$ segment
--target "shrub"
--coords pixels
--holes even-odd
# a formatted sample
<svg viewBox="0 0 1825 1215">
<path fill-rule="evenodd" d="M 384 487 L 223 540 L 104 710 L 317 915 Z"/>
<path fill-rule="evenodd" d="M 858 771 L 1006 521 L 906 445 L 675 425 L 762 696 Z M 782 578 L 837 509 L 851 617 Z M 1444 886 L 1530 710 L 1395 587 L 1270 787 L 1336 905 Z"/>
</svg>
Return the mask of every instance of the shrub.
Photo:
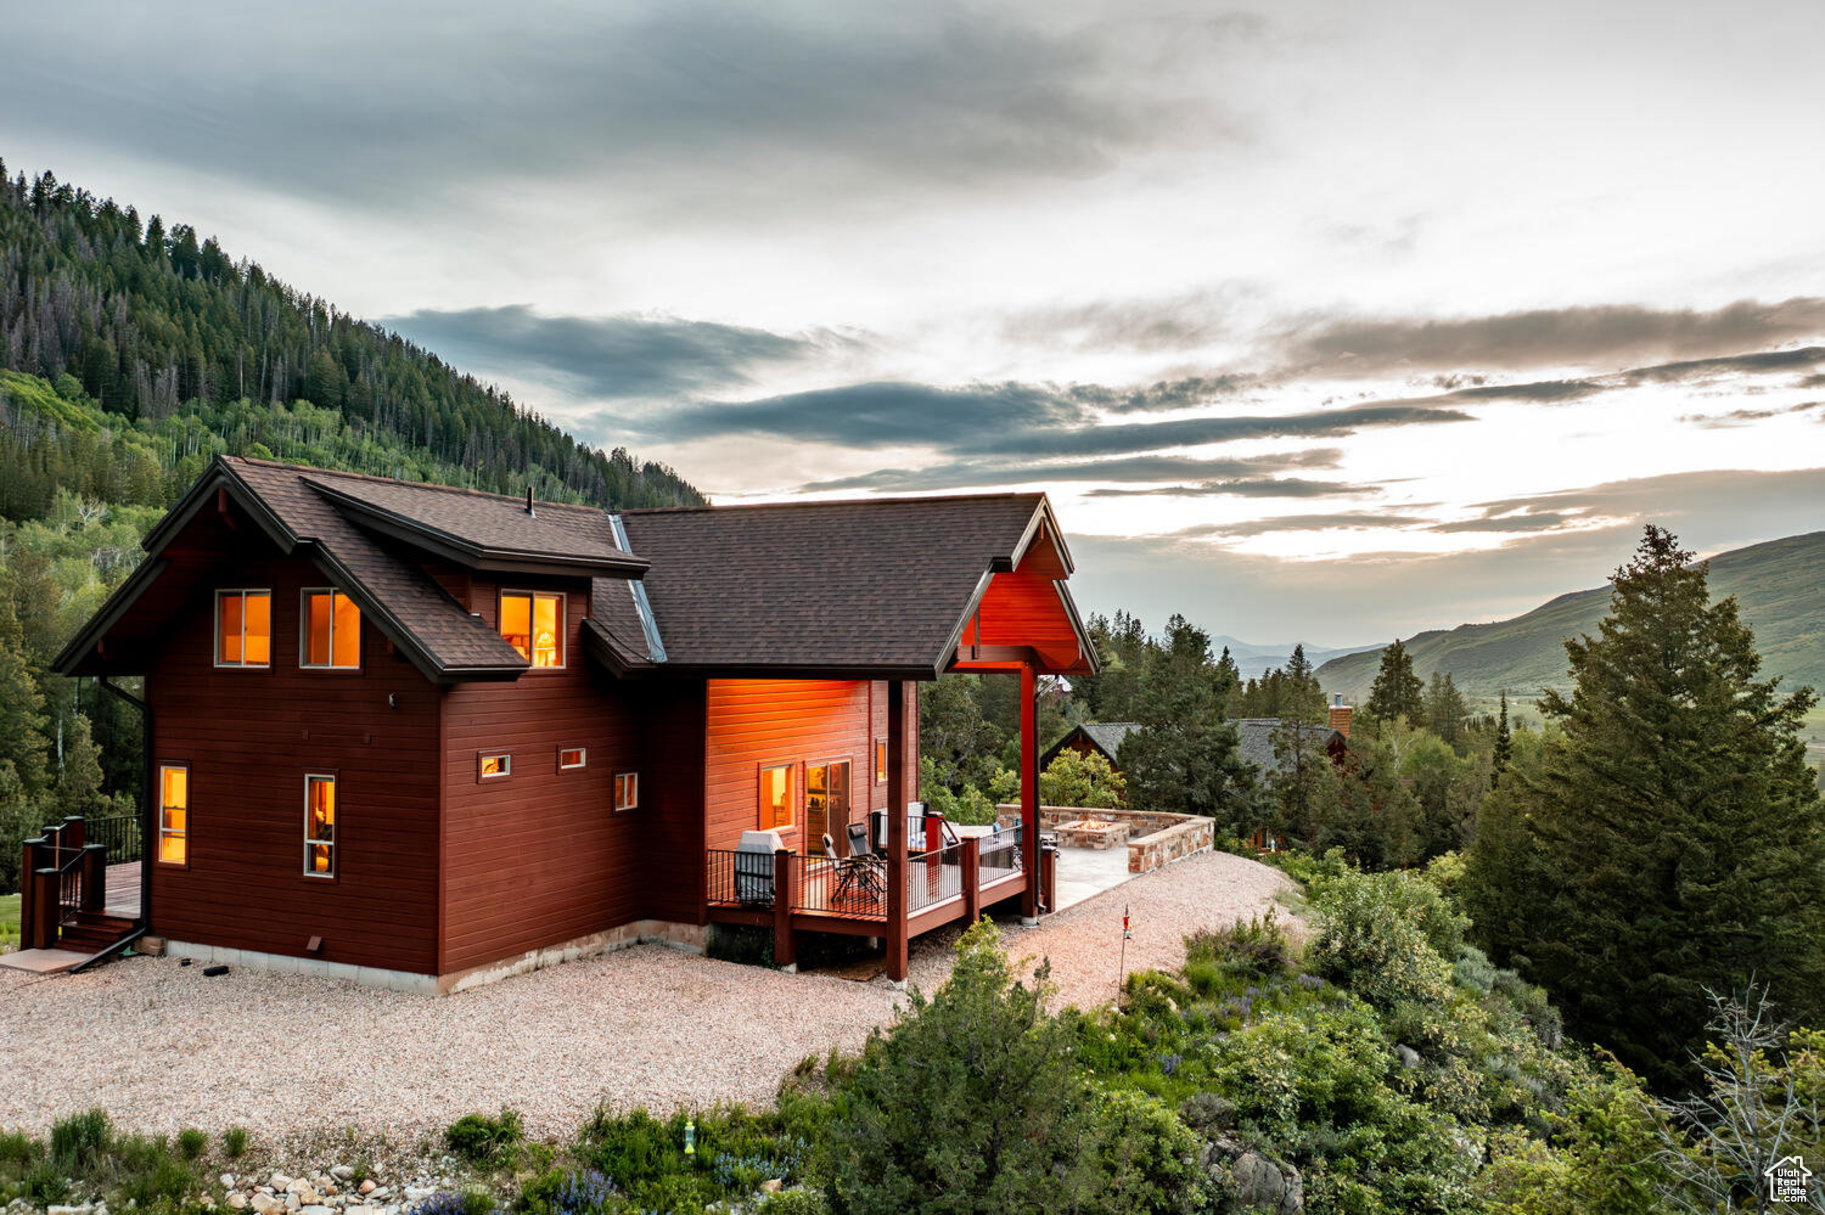
<svg viewBox="0 0 1825 1215">
<path fill-rule="evenodd" d="M 1453 982 L 1460 986 L 1482 994 L 1488 994 L 1494 987 L 1497 971 L 1484 953 L 1473 946 L 1466 945 L 1461 947 L 1452 972 Z"/>
<path fill-rule="evenodd" d="M 46 1206 L 63 1203 L 71 1194 L 71 1184 L 63 1169 L 50 1159 L 41 1159 L 28 1170 L 21 1180 L 20 1195 L 36 1205 Z"/>
<path fill-rule="evenodd" d="M 180 1205 L 199 1187 L 197 1179 L 191 1170 L 181 1162 L 166 1155 L 153 1162 L 150 1169 L 129 1178 L 120 1190 L 132 1204 L 144 1209 L 165 1203 Z"/>
<path fill-rule="evenodd" d="M 1344 984 L 1380 1008 L 1391 1009 L 1405 1001 L 1437 1006 L 1448 997 L 1450 968 L 1446 958 L 1456 958 L 1467 922 L 1429 881 L 1406 872 L 1371 874 L 1348 872 L 1323 884 L 1313 903 L 1319 928 L 1308 951 L 1315 969 L 1322 975 Z"/>
<path fill-rule="evenodd" d="M 208 1144 L 208 1137 L 202 1130 L 194 1128 L 185 1128 L 178 1133 L 177 1146 L 184 1159 L 193 1161 L 201 1156 Z"/>
<path fill-rule="evenodd" d="M 222 1137 L 223 1150 L 228 1158 L 235 1159 L 244 1155 L 248 1146 L 249 1134 L 245 1127 L 231 1126 L 224 1130 Z"/>
<path fill-rule="evenodd" d="M 497 1166 L 505 1163 L 524 1135 L 517 1113 L 504 1107 L 497 1119 L 479 1114 L 463 1115 L 445 1131 L 445 1141 L 455 1153 L 471 1163 L 482 1166 Z"/>
<path fill-rule="evenodd" d="M 410 1208 L 411 1215 L 500 1215 L 499 1208 L 492 1193 L 476 1186 L 461 1193 L 441 1192 Z"/>
<path fill-rule="evenodd" d="M 1097 1210 L 1152 1215 L 1171 1215 L 1202 1210 L 1210 1200 L 1199 1165 L 1200 1141 L 1159 1099 L 1136 1092 L 1114 1091 L 1099 1094 L 1093 1107 L 1095 1176 L 1091 1181 Z"/>
<path fill-rule="evenodd" d="M 22 1132 L 0 1132 L 0 1169 L 7 1173 L 18 1174 L 43 1154 L 43 1147 L 40 1142 Z"/>
<path fill-rule="evenodd" d="M 1264 917 L 1241 921 L 1219 930 L 1203 930 L 1186 937 L 1186 977 L 1195 990 L 1201 988 L 1193 969 L 1205 975 L 1213 973 L 1227 977 L 1258 981 L 1285 972 L 1290 966 L 1291 950 L 1283 928 L 1279 925 L 1277 909 L 1270 906 Z"/>
<path fill-rule="evenodd" d="M 760 1215 L 828 1215 L 830 1208 L 823 1196 L 813 1191 L 800 1189 L 784 1191 L 768 1196 L 757 1209 Z"/>
<path fill-rule="evenodd" d="M 50 1139 L 50 1154 L 59 1166 L 75 1173 L 84 1174 L 96 1166 L 105 1156 L 112 1142 L 112 1130 L 106 1113 L 98 1107 L 70 1116 L 53 1124 Z"/>
</svg>

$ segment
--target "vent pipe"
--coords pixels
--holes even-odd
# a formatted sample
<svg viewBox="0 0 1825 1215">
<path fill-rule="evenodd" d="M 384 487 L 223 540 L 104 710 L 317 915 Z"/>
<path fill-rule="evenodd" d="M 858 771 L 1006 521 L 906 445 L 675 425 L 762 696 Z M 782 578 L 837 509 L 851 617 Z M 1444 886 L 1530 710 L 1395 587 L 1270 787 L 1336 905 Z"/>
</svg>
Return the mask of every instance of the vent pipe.
<svg viewBox="0 0 1825 1215">
<path fill-rule="evenodd" d="M 536 512 L 534 506 L 533 490 L 529 485 L 526 491 L 526 499 L 525 510 L 528 516 L 536 517 Z"/>
</svg>

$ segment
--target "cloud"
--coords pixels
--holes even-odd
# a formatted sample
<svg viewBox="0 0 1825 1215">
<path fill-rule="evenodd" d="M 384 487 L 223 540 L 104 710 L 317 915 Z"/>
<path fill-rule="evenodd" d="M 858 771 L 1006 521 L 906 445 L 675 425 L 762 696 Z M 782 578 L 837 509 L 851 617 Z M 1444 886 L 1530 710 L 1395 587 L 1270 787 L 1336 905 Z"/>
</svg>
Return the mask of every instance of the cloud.
<svg viewBox="0 0 1825 1215">
<path fill-rule="evenodd" d="M 805 485 L 806 492 L 863 490 L 897 492 L 983 486 L 1019 485 L 1040 482 L 1139 482 L 1194 481 L 1255 476 L 1292 470 L 1337 467 L 1343 452 L 1336 448 L 1320 448 L 1234 459 L 1163 456 L 1137 456 L 1091 461 L 1013 464 L 994 460 L 961 461 L 918 469 L 884 469 Z"/>
<path fill-rule="evenodd" d="M 1679 416 L 1678 421 L 1695 424 L 1706 429 L 1719 429 L 1734 428 L 1777 417 L 1821 410 L 1825 408 L 1825 401 L 1812 401 L 1785 407 L 1764 409 L 1741 408 L 1718 414 L 1687 414 Z M 1825 420 L 1824 413 L 1819 420 Z"/>
<path fill-rule="evenodd" d="M 1329 481 L 1315 481 L 1298 478 L 1248 478 L 1205 482 L 1194 486 L 1155 486 L 1137 489 L 1099 489 L 1088 491 L 1087 498 L 1161 497 L 1184 498 L 1235 496 L 1259 498 L 1306 498 L 1367 495 L 1380 492 L 1378 486 Z"/>
<path fill-rule="evenodd" d="M 0 76 L 0 113 L 32 112 L 42 134 L 312 197 L 425 205 L 433 196 L 474 196 L 485 183 L 595 180 L 602 209 L 660 196 L 737 215 L 759 195 L 818 184 L 800 200 L 877 194 L 891 183 L 975 187 L 989 181 L 1090 179 L 1133 150 L 1184 139 L 1224 140 L 1235 119 L 1196 99 L 1191 73 L 1258 37 L 1258 21 L 1186 19 L 1149 26 L 1051 19 L 1048 9 L 982 11 L 952 2 L 837 10 L 709 3 L 560 3 L 537 13 L 471 0 L 441 4 L 433 21 L 417 10 L 334 1 L 307 9 L 213 3 L 188 8 L 182 22 L 151 10 L 71 0 L 8 15 L 9 70 Z"/>
<path fill-rule="evenodd" d="M 1430 520 L 1419 515 L 1364 511 L 1289 515 L 1222 524 L 1196 525 L 1173 534 L 1186 538 L 1216 537 L 1227 538 L 1243 538 L 1286 532 L 1337 530 L 1376 530 L 1404 528 L 1428 524 Z"/>
<path fill-rule="evenodd" d="M 1011 382 L 951 388 L 894 381 L 864 383 L 742 402 L 703 402 L 646 419 L 649 435 L 668 441 L 741 434 L 838 443 L 850 446 L 902 443 L 930 446 L 962 456 L 1035 459 L 1127 455 L 1256 438 L 1336 438 L 1367 428 L 1471 421 L 1471 415 L 1424 401 L 1379 402 L 1283 415 L 1212 415 L 1149 423 L 1102 423 L 1088 403 L 1113 390 Z"/>
<path fill-rule="evenodd" d="M 615 316 L 589 317 L 540 315 L 524 304 L 446 311 L 423 309 L 406 315 L 382 318 L 379 323 L 453 360 L 496 374 L 509 374 L 537 380 L 559 379 L 567 390 L 590 398 L 644 398 L 744 385 L 762 368 L 802 360 L 824 349 L 854 343 L 854 339 L 824 332 L 806 336 L 785 336 L 764 330 L 666 317 Z"/>
<path fill-rule="evenodd" d="M 1528 310 L 1488 316 L 1440 319 L 1422 318 L 1308 317 L 1285 323 L 1267 335 L 1266 350 L 1285 376 L 1335 377 L 1427 370 L 1505 370 L 1565 366 L 1613 367 L 1650 361 L 1677 366 L 1676 360 L 1702 360 L 1825 334 L 1825 297 L 1796 297 L 1771 304 L 1746 299 L 1714 310 L 1666 309 L 1624 304 Z"/>
<path fill-rule="evenodd" d="M 1249 293 L 1239 286 L 1222 291 L 1200 290 L 1158 299 L 1103 300 L 1026 309 L 1004 318 L 1000 335 L 1009 342 L 1025 345 L 1093 351 L 1118 350 L 1152 352 L 1188 350 L 1204 347 L 1231 332 L 1229 314 L 1233 296 Z"/>
<path fill-rule="evenodd" d="M 1809 368 L 1825 361 L 1825 346 L 1811 346 L 1789 350 L 1780 350 L 1680 362 L 1635 369 L 1623 373 L 1618 377 L 1628 384 L 1686 382 L 1733 374 L 1768 374 Z"/>
<path fill-rule="evenodd" d="M 1784 471 L 1708 470 L 1615 481 L 1593 486 L 1497 500 L 1477 504 L 1490 519 L 1522 512 L 1542 512 L 1582 518 L 1605 517 L 1698 529 L 1688 542 L 1722 545 L 1816 529 L 1825 512 L 1825 468 Z"/>
<path fill-rule="evenodd" d="M 1486 512 L 1482 517 L 1459 521 L 1435 523 L 1428 530 L 1442 534 L 1467 533 L 1539 532 L 1558 529 L 1575 520 L 1572 514 L 1550 511 L 1530 512 L 1498 515 Z"/>
</svg>

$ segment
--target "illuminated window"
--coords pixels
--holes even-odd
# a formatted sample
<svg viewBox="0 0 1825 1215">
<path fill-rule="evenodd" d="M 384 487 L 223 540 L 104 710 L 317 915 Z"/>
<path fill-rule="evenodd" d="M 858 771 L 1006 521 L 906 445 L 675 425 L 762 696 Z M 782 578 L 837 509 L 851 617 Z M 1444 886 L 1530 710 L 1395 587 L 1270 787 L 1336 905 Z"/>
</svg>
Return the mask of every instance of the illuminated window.
<svg viewBox="0 0 1825 1215">
<path fill-rule="evenodd" d="M 885 739 L 876 739 L 874 746 L 874 783 L 879 784 L 885 784 L 888 778 L 888 745 Z"/>
<path fill-rule="evenodd" d="M 271 594 L 266 590 L 217 591 L 216 642 L 216 665 L 226 667 L 268 667 L 270 659 Z"/>
<path fill-rule="evenodd" d="M 306 775 L 305 837 L 304 871 L 307 876 L 333 878 L 335 874 L 336 781 L 334 775 Z"/>
<path fill-rule="evenodd" d="M 820 849 L 824 834 L 840 835 L 849 822 L 851 764 L 845 760 L 814 764 L 807 766 L 806 793 L 808 846 L 815 845 Z"/>
<path fill-rule="evenodd" d="M 565 619 L 565 595 L 557 593 L 535 592 L 502 592 L 500 606 L 500 632 L 504 639 L 536 668 L 561 668 L 565 666 L 564 623 Z"/>
<path fill-rule="evenodd" d="M 614 810 L 619 812 L 637 809 L 639 802 L 639 776 L 637 772 L 617 773 L 614 778 Z"/>
<path fill-rule="evenodd" d="M 511 775 L 511 755 L 504 753 L 482 753 L 478 760 L 478 779 L 483 780 L 507 777 Z"/>
<path fill-rule="evenodd" d="M 794 821 L 794 778 L 795 766 L 789 764 L 763 768 L 760 772 L 759 801 L 759 821 L 761 829 L 791 827 Z"/>
<path fill-rule="evenodd" d="M 580 769 L 586 767 L 587 757 L 586 748 L 563 748 L 558 751 L 558 766 L 560 770 Z"/>
<path fill-rule="evenodd" d="M 305 667 L 338 669 L 358 669 L 360 664 L 360 610 L 347 595 L 328 589 L 309 589 L 302 593 L 302 635 L 300 665 Z"/>
<path fill-rule="evenodd" d="M 188 767 L 181 765 L 161 765 L 159 769 L 160 816 L 157 858 L 160 863 L 183 865 L 187 863 Z"/>
</svg>

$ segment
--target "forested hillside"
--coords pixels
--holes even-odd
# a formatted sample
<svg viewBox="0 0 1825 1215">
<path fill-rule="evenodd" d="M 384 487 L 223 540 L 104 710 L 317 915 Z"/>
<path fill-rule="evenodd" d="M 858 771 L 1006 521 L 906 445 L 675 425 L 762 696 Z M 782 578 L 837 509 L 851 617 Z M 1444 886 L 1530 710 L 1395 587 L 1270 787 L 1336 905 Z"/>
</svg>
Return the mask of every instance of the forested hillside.
<svg viewBox="0 0 1825 1215">
<path fill-rule="evenodd" d="M 1421 632 L 1404 643 L 1420 676 L 1449 671 L 1460 690 L 1477 699 L 1492 700 L 1502 691 L 1530 700 L 1544 688 L 1569 686 L 1563 641 L 1592 632 L 1609 607 L 1609 587 L 1565 594 L 1511 620 Z M 1765 674 L 1782 675 L 1789 686 L 1825 687 L 1825 601 L 1817 592 L 1825 582 L 1825 530 L 1725 552 L 1710 559 L 1710 586 L 1717 597 L 1736 595 L 1745 619 L 1754 627 Z M 1382 657 L 1378 649 L 1336 658 L 1320 666 L 1318 675 L 1326 692 L 1342 693 L 1359 704 L 1366 698 Z"/>
<path fill-rule="evenodd" d="M 56 383 L 67 374 L 95 404 L 86 417 L 25 416 L 14 402 L 0 425 L 0 481 L 5 487 L 4 513 L 12 519 L 42 515 L 59 485 L 108 499 L 163 504 L 219 450 L 257 454 L 262 446 L 279 456 L 509 493 L 530 487 L 542 497 L 627 507 L 699 504 L 703 497 L 668 468 L 586 446 L 497 391 L 447 366 L 430 353 L 282 283 L 186 224 L 170 225 L 44 176 L 9 180 L 0 161 L 0 367 Z M 0 401 L 31 389 L 15 380 L 0 390 Z"/>
</svg>

